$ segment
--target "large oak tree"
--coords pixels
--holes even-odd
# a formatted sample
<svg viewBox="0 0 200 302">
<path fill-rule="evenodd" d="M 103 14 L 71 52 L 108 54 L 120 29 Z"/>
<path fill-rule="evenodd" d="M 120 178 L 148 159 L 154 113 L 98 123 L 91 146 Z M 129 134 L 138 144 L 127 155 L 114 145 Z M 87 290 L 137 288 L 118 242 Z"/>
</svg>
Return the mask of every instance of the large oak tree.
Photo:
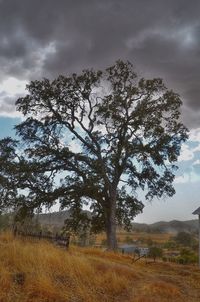
<svg viewBox="0 0 200 302">
<path fill-rule="evenodd" d="M 26 208 L 44 205 L 50 205 L 59 200 L 61 208 L 70 208 L 75 219 L 87 219 L 81 210 L 86 204 L 92 212 L 91 225 L 94 231 L 105 229 L 107 236 L 108 247 L 112 249 L 116 248 L 116 225 L 122 224 L 128 227 L 135 215 L 141 212 L 144 207 L 138 192 L 144 190 L 146 199 L 150 200 L 155 197 L 172 196 L 175 192 L 173 185 L 175 165 L 180 152 L 181 144 L 187 137 L 187 130 L 180 120 L 180 111 L 181 101 L 179 95 L 166 88 L 161 79 L 150 79 L 138 78 L 130 62 L 117 61 L 114 66 L 109 67 L 104 71 L 84 70 L 80 75 L 60 76 L 52 81 L 45 79 L 38 81 L 33 81 L 27 86 L 28 94 L 16 101 L 17 109 L 24 115 L 25 119 L 16 129 L 24 148 L 24 154 L 18 154 L 15 160 L 18 166 L 17 171 L 13 172 L 16 186 L 20 188 L 18 192 L 18 200 L 25 204 Z"/>
</svg>

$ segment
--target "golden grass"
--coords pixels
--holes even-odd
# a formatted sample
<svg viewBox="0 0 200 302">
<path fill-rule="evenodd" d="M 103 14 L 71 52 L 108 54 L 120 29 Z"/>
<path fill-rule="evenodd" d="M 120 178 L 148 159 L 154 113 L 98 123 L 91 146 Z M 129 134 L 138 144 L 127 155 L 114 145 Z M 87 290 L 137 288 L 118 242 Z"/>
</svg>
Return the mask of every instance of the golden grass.
<svg viewBox="0 0 200 302">
<path fill-rule="evenodd" d="M 119 243 L 123 243 L 127 241 L 127 238 L 131 239 L 134 241 L 138 241 L 136 240 L 143 241 L 151 240 L 154 242 L 159 243 L 163 243 L 169 240 L 172 236 L 172 234 L 168 233 L 153 233 L 141 232 L 137 232 L 131 231 L 133 232 L 128 232 L 124 230 L 118 230 L 117 233 L 117 239 Z M 106 235 L 105 233 L 101 233 L 96 236 L 96 244 L 100 244 L 104 241 L 106 240 Z"/>
<path fill-rule="evenodd" d="M 142 302 L 189 301 L 200 301 L 200 271 L 197 267 L 191 266 L 185 266 L 163 263 L 147 264 L 143 261 L 132 264 L 130 256 L 123 255 L 115 253 L 106 252 L 93 248 L 84 248 L 70 247 L 68 252 L 47 242 L 16 239 L 9 234 L 0 234 L 0 302 L 92 302 Z"/>
</svg>

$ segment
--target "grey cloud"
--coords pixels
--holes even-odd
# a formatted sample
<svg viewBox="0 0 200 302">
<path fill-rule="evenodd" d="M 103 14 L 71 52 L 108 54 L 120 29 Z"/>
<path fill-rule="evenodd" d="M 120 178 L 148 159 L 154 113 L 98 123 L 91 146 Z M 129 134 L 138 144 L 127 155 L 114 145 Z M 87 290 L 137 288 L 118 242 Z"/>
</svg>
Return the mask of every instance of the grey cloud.
<svg viewBox="0 0 200 302">
<path fill-rule="evenodd" d="M 141 72 L 148 76 L 158 76 L 163 77 L 168 86 L 180 93 L 184 101 L 184 118 L 187 125 L 194 127 L 199 126 L 200 106 L 199 98 L 200 92 L 199 78 L 200 66 L 200 21 L 199 17 L 200 1 L 196 0 L 189 1 L 185 0 L 168 1 L 162 0 L 123 0 L 86 0 L 82 1 L 62 0 L 55 1 L 51 0 L 5 0 L 0 2 L 0 80 L 7 76 L 13 76 L 26 79 L 40 78 L 43 76 L 53 78 L 62 73 L 77 72 L 87 67 L 102 68 L 110 65 L 118 58 L 130 60 Z"/>
<path fill-rule="evenodd" d="M 16 116 L 15 103 L 18 98 L 22 96 L 22 94 L 17 94 L 13 96 L 11 96 L 7 95 L 7 93 L 3 91 L 4 92 L 0 93 L 0 114 L 4 114 L 8 116 L 12 116 L 14 117 Z"/>
<path fill-rule="evenodd" d="M 13 112 L 14 112 L 14 110 L 15 98 L 7 96 L 4 95 L 3 99 L 0 95 L 0 112 L 4 113 L 8 113 L 9 114 Z"/>
<path fill-rule="evenodd" d="M 199 128 L 200 122 L 200 110 L 198 110 L 198 107 L 195 111 L 193 107 L 191 107 L 184 105 L 182 109 L 182 118 L 185 123 L 189 129 L 196 128 L 196 127 Z"/>
</svg>

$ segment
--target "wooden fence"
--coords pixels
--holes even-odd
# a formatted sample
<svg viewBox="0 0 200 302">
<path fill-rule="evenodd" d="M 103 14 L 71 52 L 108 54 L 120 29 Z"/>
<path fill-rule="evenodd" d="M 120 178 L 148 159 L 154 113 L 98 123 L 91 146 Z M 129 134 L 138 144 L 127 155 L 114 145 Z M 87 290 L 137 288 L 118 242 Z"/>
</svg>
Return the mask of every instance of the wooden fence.
<svg viewBox="0 0 200 302">
<path fill-rule="evenodd" d="M 70 241 L 70 234 L 67 234 L 63 236 L 58 234 L 54 235 L 48 235 L 44 234 L 41 232 L 37 233 L 25 232 L 19 232 L 16 230 L 13 231 L 14 235 L 14 236 L 18 236 L 34 238 L 39 240 L 44 239 L 42 240 L 47 240 L 65 248 L 68 249 Z"/>
</svg>

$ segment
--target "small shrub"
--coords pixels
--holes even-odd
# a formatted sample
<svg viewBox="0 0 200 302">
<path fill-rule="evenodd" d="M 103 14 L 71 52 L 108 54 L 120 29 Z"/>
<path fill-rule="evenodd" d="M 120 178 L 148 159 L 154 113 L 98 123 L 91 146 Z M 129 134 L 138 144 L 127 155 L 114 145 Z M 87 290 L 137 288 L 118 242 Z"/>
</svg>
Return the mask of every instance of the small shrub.
<svg viewBox="0 0 200 302">
<path fill-rule="evenodd" d="M 153 258 L 153 259 L 155 263 L 156 258 L 160 257 L 158 258 L 162 257 L 163 252 L 161 248 L 153 246 L 154 247 L 150 247 L 148 256 L 151 258 Z"/>
<path fill-rule="evenodd" d="M 23 285 L 25 281 L 25 273 L 22 273 L 20 272 L 13 275 L 13 282 L 17 284 L 18 285 Z"/>
<path fill-rule="evenodd" d="M 197 254 L 192 251 L 193 250 L 187 249 L 182 249 L 180 253 L 180 256 L 177 257 L 176 260 L 179 264 L 191 264 L 196 263 L 198 262 L 198 258 Z"/>
</svg>

